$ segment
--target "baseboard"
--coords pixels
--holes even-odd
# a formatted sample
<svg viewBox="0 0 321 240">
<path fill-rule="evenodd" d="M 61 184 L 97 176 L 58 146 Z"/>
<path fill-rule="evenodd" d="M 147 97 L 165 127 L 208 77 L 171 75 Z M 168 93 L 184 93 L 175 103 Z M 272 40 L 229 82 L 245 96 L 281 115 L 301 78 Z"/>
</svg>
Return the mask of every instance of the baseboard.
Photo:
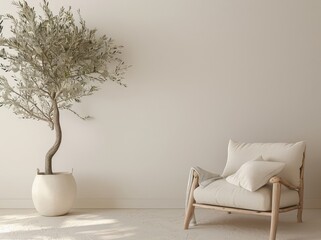
<svg viewBox="0 0 321 240">
<path fill-rule="evenodd" d="M 184 208 L 184 199 L 119 199 L 97 198 L 78 198 L 75 204 L 75 208 L 161 208 Z M 0 208 L 33 208 L 33 204 L 31 199 L 0 199 Z M 305 199 L 304 208 L 321 208 L 321 199 Z"/>
<path fill-rule="evenodd" d="M 184 208 L 184 199 L 120 199 L 98 198 L 78 198 L 75 203 L 75 208 Z M 33 203 L 31 199 L 0 199 L 0 208 L 34 208 Z"/>
<path fill-rule="evenodd" d="M 96 198 L 94 199 L 78 199 L 76 202 L 75 207 L 78 208 L 180 208 L 184 207 L 184 200 L 170 199 L 114 199 L 100 198 Z"/>
</svg>

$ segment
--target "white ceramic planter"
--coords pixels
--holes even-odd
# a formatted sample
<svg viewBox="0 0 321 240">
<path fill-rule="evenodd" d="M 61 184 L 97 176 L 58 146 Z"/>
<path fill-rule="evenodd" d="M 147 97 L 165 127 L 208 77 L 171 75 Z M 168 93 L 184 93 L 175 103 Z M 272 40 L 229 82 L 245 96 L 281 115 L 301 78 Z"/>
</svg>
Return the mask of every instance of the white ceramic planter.
<svg viewBox="0 0 321 240">
<path fill-rule="evenodd" d="M 47 175 L 39 174 L 35 177 L 32 188 L 32 197 L 34 205 L 36 209 L 41 215 L 46 216 L 56 216 L 63 215 L 68 213 L 72 207 L 76 196 L 76 183 L 72 173 L 56 173 L 52 175 Z"/>
</svg>

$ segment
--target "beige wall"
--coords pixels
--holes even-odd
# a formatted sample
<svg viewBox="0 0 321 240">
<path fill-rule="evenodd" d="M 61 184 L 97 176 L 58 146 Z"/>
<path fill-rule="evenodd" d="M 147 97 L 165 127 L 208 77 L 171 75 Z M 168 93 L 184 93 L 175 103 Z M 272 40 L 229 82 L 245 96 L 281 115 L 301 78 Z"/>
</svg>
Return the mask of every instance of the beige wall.
<svg viewBox="0 0 321 240">
<path fill-rule="evenodd" d="M 84 99 L 82 104 L 76 107 L 81 113 L 92 115 L 96 118 L 85 123 L 68 113 L 62 113 L 64 134 L 63 144 L 55 159 L 54 166 L 55 171 L 68 171 L 73 168 L 78 184 L 78 207 L 183 207 L 186 184 L 189 168 L 196 165 L 218 173 L 222 171 L 226 160 L 227 144 L 230 138 L 241 141 L 258 142 L 291 142 L 302 140 L 307 141 L 306 178 L 306 204 L 311 207 L 321 207 L 321 93 L 321 1 L 237 0 L 193 0 L 188 1 L 114 0 L 53 0 L 50 5 L 56 10 L 62 5 L 80 9 L 89 26 L 97 27 L 100 33 L 108 33 L 126 47 L 128 62 L 133 65 L 127 77 L 128 88 L 122 88 L 112 83 L 106 84 L 97 95 Z M 53 140 L 53 134 L 45 124 L 28 120 L 21 120 L 6 109 L 0 108 L 0 145 L 0 207 L 31 207 L 31 186 L 37 168 L 43 169 L 43 157 Z M 15 11 L 8 1 L 1 1 L 0 14 Z M 38 0 L 28 0 L 30 4 L 38 6 Z"/>
</svg>

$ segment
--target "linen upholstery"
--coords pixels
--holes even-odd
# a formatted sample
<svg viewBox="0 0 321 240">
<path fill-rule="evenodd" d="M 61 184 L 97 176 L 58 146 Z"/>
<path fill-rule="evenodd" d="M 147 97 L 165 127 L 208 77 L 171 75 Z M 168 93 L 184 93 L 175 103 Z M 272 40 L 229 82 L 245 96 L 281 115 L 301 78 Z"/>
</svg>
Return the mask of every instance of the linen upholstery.
<svg viewBox="0 0 321 240">
<path fill-rule="evenodd" d="M 284 162 L 286 165 L 281 174 L 280 173 L 280 177 L 286 180 L 290 183 L 298 187 L 300 183 L 300 168 L 302 165 L 303 154 L 305 150 L 305 142 L 289 143 L 240 143 L 230 140 L 228 147 L 228 156 L 226 165 L 222 175 L 224 177 L 234 174 L 245 162 L 252 160 L 260 156 L 262 156 L 264 160 L 271 161 Z"/>
<path fill-rule="evenodd" d="M 264 161 L 261 155 L 259 158 L 255 160 L 249 161 L 243 164 L 237 172 L 227 177 L 226 181 L 237 186 L 239 186 L 249 191 L 255 191 L 266 184 L 267 184 L 270 178 L 277 175 L 283 170 L 285 166 L 285 162 Z"/>
<path fill-rule="evenodd" d="M 271 211 L 272 201 L 272 185 L 266 185 L 254 192 L 251 192 L 243 188 L 234 185 L 227 182 L 226 179 L 221 179 L 213 182 L 207 186 L 203 188 L 199 187 L 194 190 L 194 197 L 197 203 L 204 204 L 223 206 L 228 207 L 238 208 L 261 211 Z M 280 208 L 296 205 L 299 203 L 299 196 L 297 191 L 282 187 L 281 190 Z"/>
</svg>

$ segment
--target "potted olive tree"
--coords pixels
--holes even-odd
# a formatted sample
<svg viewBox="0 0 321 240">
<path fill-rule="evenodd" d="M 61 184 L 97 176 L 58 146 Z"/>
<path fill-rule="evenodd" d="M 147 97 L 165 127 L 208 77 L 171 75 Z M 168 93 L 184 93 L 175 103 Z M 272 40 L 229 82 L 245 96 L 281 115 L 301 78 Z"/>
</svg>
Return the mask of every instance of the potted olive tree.
<svg viewBox="0 0 321 240">
<path fill-rule="evenodd" d="M 80 14 L 76 21 L 70 7 L 66 9 L 62 7 L 57 15 L 50 10 L 48 1 L 44 0 L 41 7 L 43 11 L 40 15 L 25 1 L 14 2 L 18 9 L 17 17 L 9 14 L 0 16 L 0 69 L 2 73 L 0 77 L 0 106 L 5 106 L 9 108 L 16 114 L 26 119 L 33 119 L 46 122 L 55 133 L 56 140 L 45 156 L 45 171 L 37 174 L 33 184 L 32 194 L 35 207 L 41 215 L 52 216 L 66 214 L 72 206 L 76 192 L 76 186 L 72 173 L 53 173 L 52 160 L 62 141 L 62 131 L 60 121 L 60 110 L 68 110 L 84 120 L 89 117 L 82 117 L 72 109 L 73 103 L 80 102 L 80 98 L 91 95 L 98 90 L 98 85 L 108 80 L 113 81 L 124 87 L 123 76 L 127 67 L 121 57 L 121 46 L 116 45 L 113 40 L 105 36 L 97 37 L 95 29 L 88 29 Z M 4 22 L 8 20 L 11 24 L 11 32 L 8 37 L 3 36 Z"/>
</svg>

